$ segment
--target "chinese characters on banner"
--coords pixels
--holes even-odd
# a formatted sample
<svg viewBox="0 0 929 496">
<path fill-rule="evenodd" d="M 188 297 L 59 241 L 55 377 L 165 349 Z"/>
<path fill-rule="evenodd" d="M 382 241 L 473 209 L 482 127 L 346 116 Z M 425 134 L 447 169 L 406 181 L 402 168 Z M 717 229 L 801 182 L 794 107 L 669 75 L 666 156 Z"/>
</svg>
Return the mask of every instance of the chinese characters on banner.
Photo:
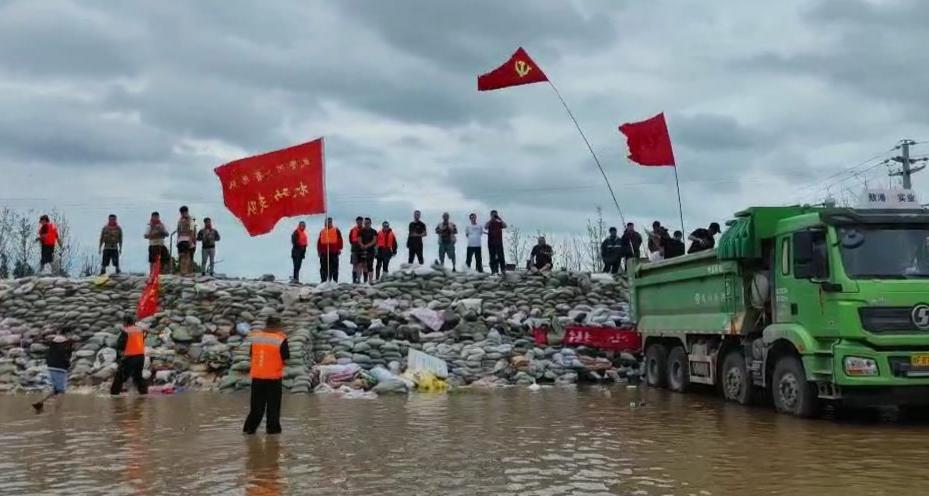
<svg viewBox="0 0 929 496">
<path fill-rule="evenodd" d="M 641 347 L 641 337 L 632 326 L 616 327 L 597 327 L 577 325 L 565 326 L 565 331 L 562 341 L 562 345 L 587 346 L 603 350 L 624 351 L 638 351 Z M 533 335 L 535 343 L 541 347 L 549 344 L 547 328 L 533 328 Z"/>
<path fill-rule="evenodd" d="M 324 213 L 326 209 L 325 198 L 324 148 L 323 138 L 307 143 L 231 162 L 214 169 L 222 184 L 225 205 L 244 225 L 250 235 L 254 236 L 269 233 L 283 217 Z"/>
<path fill-rule="evenodd" d="M 872 189 L 868 189 L 864 193 L 861 199 L 860 208 L 889 209 L 916 209 L 920 208 L 919 200 L 916 194 L 912 190 Z"/>
</svg>

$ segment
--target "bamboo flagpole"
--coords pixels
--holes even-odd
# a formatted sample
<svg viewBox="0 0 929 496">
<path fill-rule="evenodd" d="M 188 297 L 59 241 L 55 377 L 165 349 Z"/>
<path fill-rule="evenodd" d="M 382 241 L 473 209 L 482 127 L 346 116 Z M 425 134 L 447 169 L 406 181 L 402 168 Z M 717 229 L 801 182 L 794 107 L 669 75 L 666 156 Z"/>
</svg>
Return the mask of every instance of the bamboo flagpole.
<svg viewBox="0 0 929 496">
<path fill-rule="evenodd" d="M 562 104 L 566 111 L 586 145 L 603 178 L 608 189 L 614 204 L 619 214 L 623 227 L 626 224 L 623 212 L 619 204 L 614 191 L 602 165 L 593 148 L 567 103 L 551 80 L 549 78 L 548 83 Z"/>
<path fill-rule="evenodd" d="M 676 164 L 674 167 L 673 165 L 675 182 L 677 194 L 677 198 L 679 209 L 680 220 L 681 226 L 681 230 L 682 234 L 686 236 L 687 230 L 686 232 L 683 216 L 681 196 L 678 175 Z"/>
<path fill-rule="evenodd" d="M 499 67 L 487 73 L 480 75 L 477 80 L 478 91 L 490 91 L 515 86 L 544 82 L 548 83 L 562 104 L 586 145 L 604 180 L 622 221 L 625 225 L 624 215 L 604 169 L 589 140 L 583 131 L 569 106 L 553 83 L 521 46 L 511 57 Z"/>
</svg>

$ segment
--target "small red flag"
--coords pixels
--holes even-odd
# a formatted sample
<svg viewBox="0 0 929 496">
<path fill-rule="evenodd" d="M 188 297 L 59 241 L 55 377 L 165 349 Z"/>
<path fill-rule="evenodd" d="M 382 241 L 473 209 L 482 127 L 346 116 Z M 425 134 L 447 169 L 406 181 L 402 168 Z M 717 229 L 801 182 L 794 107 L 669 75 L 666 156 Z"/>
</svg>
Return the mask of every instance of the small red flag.
<svg viewBox="0 0 929 496">
<path fill-rule="evenodd" d="M 548 81 L 547 77 L 535 62 L 531 59 L 523 48 L 519 47 L 507 62 L 490 72 L 478 77 L 478 91 L 494 90 L 514 86 Z"/>
<path fill-rule="evenodd" d="M 158 304 L 159 278 L 161 262 L 159 257 L 156 261 L 138 302 L 137 309 L 136 319 L 140 320 L 153 315 L 157 312 Z"/>
<path fill-rule="evenodd" d="M 324 213 L 326 209 L 325 198 L 325 174 L 323 146 L 323 138 L 306 143 L 231 162 L 213 169 L 222 183 L 225 206 L 243 223 L 250 236 L 266 234 L 284 217 Z"/>
<path fill-rule="evenodd" d="M 664 114 L 662 113 L 644 121 L 624 124 L 619 127 L 620 132 L 626 136 L 629 153 L 628 158 L 641 166 L 676 166 L 670 137 L 667 128 Z"/>
</svg>

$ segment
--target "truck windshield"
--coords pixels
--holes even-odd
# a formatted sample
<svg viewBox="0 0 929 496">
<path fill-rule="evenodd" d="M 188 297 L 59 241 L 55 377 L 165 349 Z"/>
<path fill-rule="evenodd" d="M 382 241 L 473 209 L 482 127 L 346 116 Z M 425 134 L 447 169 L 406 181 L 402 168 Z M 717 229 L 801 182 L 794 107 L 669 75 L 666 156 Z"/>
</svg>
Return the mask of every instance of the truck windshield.
<svg viewBox="0 0 929 496">
<path fill-rule="evenodd" d="M 929 225 L 916 226 L 902 225 L 900 226 L 843 226 L 838 228 L 839 244 L 845 271 L 850 278 L 914 278 L 929 277 Z"/>
</svg>

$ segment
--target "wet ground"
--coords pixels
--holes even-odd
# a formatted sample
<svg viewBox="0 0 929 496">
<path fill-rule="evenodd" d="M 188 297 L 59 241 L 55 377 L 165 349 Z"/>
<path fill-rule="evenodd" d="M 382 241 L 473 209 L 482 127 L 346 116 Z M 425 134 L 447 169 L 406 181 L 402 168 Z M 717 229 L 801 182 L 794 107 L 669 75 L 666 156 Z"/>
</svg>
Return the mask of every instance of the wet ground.
<svg viewBox="0 0 929 496">
<path fill-rule="evenodd" d="M 765 407 L 748 408 L 725 404 L 708 395 L 676 395 L 661 390 L 642 391 L 621 388 L 549 388 L 535 393 L 523 388 L 438 395 L 387 396 L 374 400 L 349 400 L 320 396 L 284 396 L 283 436 L 243 436 L 240 432 L 248 401 L 247 394 L 190 393 L 167 396 L 113 398 L 74 394 L 37 416 L 28 405 L 34 396 L 0 396 L 0 495 L 25 494 L 319 494 L 473 495 L 478 494 L 598 495 L 617 494 L 656 495 L 883 495 L 922 494 L 929 478 L 924 458 L 929 441 L 929 422 L 902 422 L 890 416 L 857 414 L 828 420 L 803 420 L 777 415 Z"/>
</svg>

